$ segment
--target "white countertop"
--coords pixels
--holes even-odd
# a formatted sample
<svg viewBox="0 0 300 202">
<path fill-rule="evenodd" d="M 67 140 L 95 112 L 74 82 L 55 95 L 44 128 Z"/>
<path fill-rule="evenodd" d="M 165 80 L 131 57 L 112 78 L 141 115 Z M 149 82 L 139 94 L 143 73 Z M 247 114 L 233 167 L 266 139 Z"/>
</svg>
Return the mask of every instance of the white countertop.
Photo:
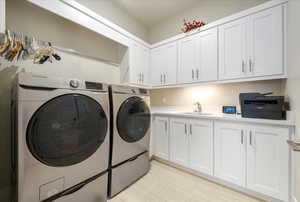
<svg viewBox="0 0 300 202">
<path fill-rule="evenodd" d="M 214 120 L 233 121 L 251 123 L 265 124 L 283 126 L 288 126 L 293 127 L 295 126 L 295 122 L 291 115 L 288 115 L 288 119 L 286 120 L 277 120 L 265 119 L 245 118 L 241 117 L 241 115 L 234 115 L 218 113 L 205 114 L 201 114 L 191 113 L 193 111 L 186 111 L 178 109 L 171 109 L 167 107 L 166 108 L 160 107 L 159 108 L 153 107 L 152 110 L 152 114 L 154 115 L 171 116 L 175 117 L 192 118 L 207 119 Z"/>
</svg>

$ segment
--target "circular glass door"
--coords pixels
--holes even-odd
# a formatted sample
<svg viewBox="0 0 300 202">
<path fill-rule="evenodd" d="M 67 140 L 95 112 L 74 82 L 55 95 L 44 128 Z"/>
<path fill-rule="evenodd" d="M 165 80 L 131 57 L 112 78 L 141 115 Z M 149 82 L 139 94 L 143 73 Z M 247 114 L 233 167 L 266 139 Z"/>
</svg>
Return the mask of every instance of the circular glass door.
<svg viewBox="0 0 300 202">
<path fill-rule="evenodd" d="M 27 144 L 32 155 L 41 162 L 49 166 L 55 167 L 70 166 L 82 162 L 94 154 L 104 141 L 108 128 L 108 121 L 105 113 L 101 105 L 91 98 L 83 95 L 75 94 L 67 94 L 55 98 L 42 105 L 35 113 L 32 117 L 27 128 Z"/>
<path fill-rule="evenodd" d="M 150 126 L 151 117 L 149 108 L 145 102 L 144 101 L 144 100 L 139 97 L 131 97 L 124 101 L 120 107 L 117 117 L 117 126 L 118 132 L 121 138 L 127 142 L 131 143 L 136 142 L 142 139 L 146 134 Z"/>
</svg>

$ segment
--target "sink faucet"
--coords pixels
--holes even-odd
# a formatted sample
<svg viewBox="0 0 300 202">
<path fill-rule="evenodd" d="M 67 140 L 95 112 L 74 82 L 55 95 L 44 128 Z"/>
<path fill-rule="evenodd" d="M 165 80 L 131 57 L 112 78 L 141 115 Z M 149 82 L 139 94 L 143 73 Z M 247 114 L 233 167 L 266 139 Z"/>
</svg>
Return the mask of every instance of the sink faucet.
<svg viewBox="0 0 300 202">
<path fill-rule="evenodd" d="M 194 104 L 195 108 L 194 112 L 202 112 L 202 107 L 200 102 L 197 102 Z"/>
</svg>

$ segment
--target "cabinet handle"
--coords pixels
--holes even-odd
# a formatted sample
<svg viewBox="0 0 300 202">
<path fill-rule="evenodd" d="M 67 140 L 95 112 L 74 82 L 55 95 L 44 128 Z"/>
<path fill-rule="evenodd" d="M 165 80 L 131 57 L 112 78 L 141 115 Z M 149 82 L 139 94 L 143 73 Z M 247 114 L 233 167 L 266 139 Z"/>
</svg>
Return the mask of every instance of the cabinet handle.
<svg viewBox="0 0 300 202">
<path fill-rule="evenodd" d="M 249 71 L 252 72 L 253 70 L 253 63 L 251 59 L 249 59 Z"/>
<path fill-rule="evenodd" d="M 194 70 L 192 70 L 192 78 L 194 81 Z"/>
<path fill-rule="evenodd" d="M 163 75 L 161 74 L 160 79 L 161 85 L 163 82 Z"/>
<path fill-rule="evenodd" d="M 167 134 L 167 122 L 165 122 L 165 131 Z"/>
<path fill-rule="evenodd" d="M 245 61 L 243 59 L 242 64 L 242 72 L 245 73 Z"/>
<path fill-rule="evenodd" d="M 185 124 L 185 134 L 187 134 L 187 124 Z"/>
<path fill-rule="evenodd" d="M 164 83 L 166 83 L 166 74 L 164 74 Z"/>
<path fill-rule="evenodd" d="M 190 135 L 194 134 L 193 133 L 192 128 L 192 124 L 190 124 Z"/>
<path fill-rule="evenodd" d="M 244 132 L 245 131 L 241 130 L 241 144 L 244 144 Z"/>
<path fill-rule="evenodd" d="M 253 144 L 253 143 L 252 130 L 251 132 L 250 130 L 250 140 L 249 143 L 251 147 Z"/>
<path fill-rule="evenodd" d="M 199 69 L 196 70 L 197 79 L 199 79 Z"/>
<path fill-rule="evenodd" d="M 144 83 L 144 74 L 142 72 L 141 76 L 142 80 L 142 83 Z"/>
</svg>

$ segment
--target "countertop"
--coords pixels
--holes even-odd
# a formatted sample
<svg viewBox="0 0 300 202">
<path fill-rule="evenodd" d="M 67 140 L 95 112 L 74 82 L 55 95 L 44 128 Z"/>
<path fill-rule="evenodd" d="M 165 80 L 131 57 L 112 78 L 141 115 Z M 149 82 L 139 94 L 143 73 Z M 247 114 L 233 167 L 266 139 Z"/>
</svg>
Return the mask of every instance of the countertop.
<svg viewBox="0 0 300 202">
<path fill-rule="evenodd" d="M 218 113 L 202 114 L 190 113 L 193 111 L 186 111 L 177 109 L 163 108 L 157 108 L 155 107 L 151 109 L 152 111 L 152 115 L 170 116 L 174 117 L 191 118 L 207 119 L 211 120 L 232 121 L 248 123 L 263 124 L 282 126 L 294 127 L 295 126 L 295 122 L 291 112 L 288 112 L 287 119 L 288 120 L 277 120 L 265 119 L 245 118 L 241 117 L 241 115 L 234 115 Z"/>
</svg>

